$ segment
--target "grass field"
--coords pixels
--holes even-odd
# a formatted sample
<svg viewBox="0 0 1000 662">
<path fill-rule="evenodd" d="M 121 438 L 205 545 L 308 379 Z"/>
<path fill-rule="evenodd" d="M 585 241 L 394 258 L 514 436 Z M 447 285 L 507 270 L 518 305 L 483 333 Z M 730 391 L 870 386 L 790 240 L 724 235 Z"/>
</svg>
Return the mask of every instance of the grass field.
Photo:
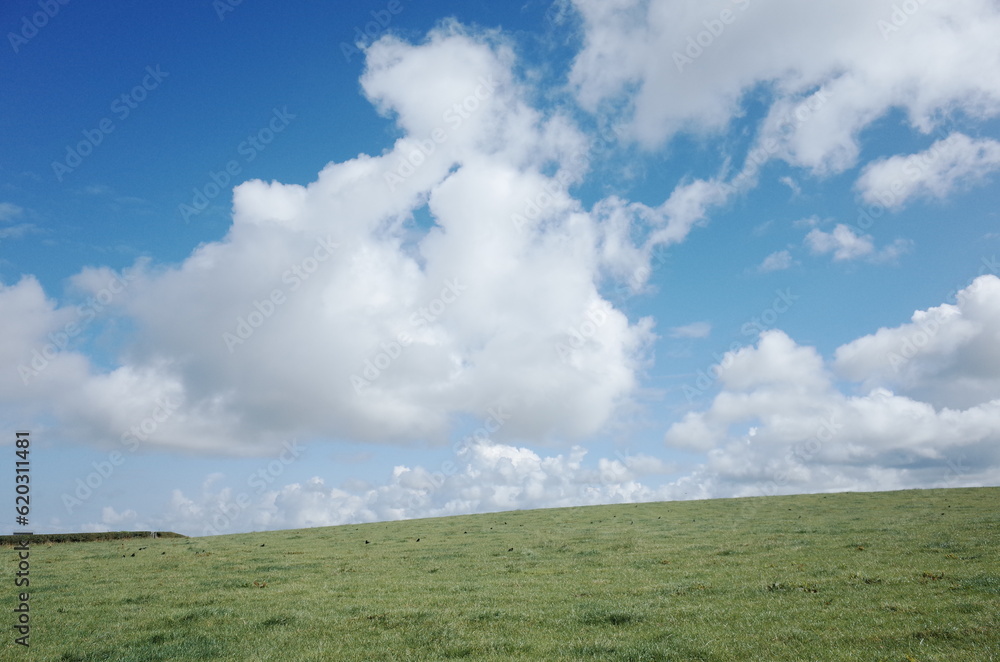
<svg viewBox="0 0 1000 662">
<path fill-rule="evenodd" d="M 31 548 L 31 648 L 16 646 L 7 623 L 0 655 L 4 660 L 114 661 L 201 660 L 731 660 L 1000 661 L 1000 487 L 657 503 L 543 510 L 201 538 L 49 544 Z M 15 552 L 1 548 L 6 578 L 5 603 L 13 605 Z"/>
</svg>

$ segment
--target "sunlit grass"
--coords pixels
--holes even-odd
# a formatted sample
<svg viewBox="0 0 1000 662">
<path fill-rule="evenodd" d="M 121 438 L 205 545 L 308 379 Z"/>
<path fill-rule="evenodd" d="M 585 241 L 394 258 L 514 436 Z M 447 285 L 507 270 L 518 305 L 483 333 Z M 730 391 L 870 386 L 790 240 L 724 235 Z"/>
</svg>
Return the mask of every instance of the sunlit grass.
<svg viewBox="0 0 1000 662">
<path fill-rule="evenodd" d="M 71 543 L 32 547 L 32 644 L 29 658 L 6 636 L 0 658 L 77 661 L 138 660 L 663 660 L 806 660 L 975 661 L 1000 660 L 1000 487 L 662 503 L 542 510 L 203 538 Z M 9 547 L 2 551 L 10 578 L 15 556 Z"/>
</svg>

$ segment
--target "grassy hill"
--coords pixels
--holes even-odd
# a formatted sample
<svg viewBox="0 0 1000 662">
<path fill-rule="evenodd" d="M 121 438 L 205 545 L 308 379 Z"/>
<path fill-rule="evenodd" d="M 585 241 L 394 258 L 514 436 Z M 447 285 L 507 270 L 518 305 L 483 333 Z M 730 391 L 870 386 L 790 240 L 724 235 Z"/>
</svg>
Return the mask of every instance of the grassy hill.
<svg viewBox="0 0 1000 662">
<path fill-rule="evenodd" d="M 201 538 L 170 538 L 32 546 L 31 554 L 31 649 L 15 646 L 6 622 L 0 658 L 67 661 L 152 660 L 697 660 L 708 661 L 785 660 L 1000 661 L 1000 487 L 656 503 L 528 511 Z M 2 548 L 5 576 L 13 577 L 14 551 Z"/>
</svg>

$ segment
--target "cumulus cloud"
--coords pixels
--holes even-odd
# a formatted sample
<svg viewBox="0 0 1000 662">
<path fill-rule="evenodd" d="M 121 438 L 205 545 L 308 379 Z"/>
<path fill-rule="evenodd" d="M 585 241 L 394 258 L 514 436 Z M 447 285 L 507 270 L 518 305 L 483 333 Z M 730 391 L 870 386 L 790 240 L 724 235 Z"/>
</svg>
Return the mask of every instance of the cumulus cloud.
<svg viewBox="0 0 1000 662">
<path fill-rule="evenodd" d="M 620 454 L 615 458 L 586 463 L 587 450 L 575 445 L 565 452 L 546 456 L 523 446 L 498 443 L 486 438 L 462 445 L 452 459 L 441 467 L 395 466 L 381 485 L 332 487 L 319 477 L 256 491 L 213 486 L 208 480 L 199 494 L 187 495 L 176 489 L 171 495 L 164 514 L 148 519 L 149 527 L 195 535 L 215 535 L 241 530 L 283 529 L 545 507 L 557 507 L 659 500 L 684 496 L 677 486 L 658 484 L 658 480 L 674 472 L 677 468 L 651 456 Z M 103 530 L 117 522 L 138 517 L 132 511 L 119 515 L 107 507 L 101 522 L 91 523 L 90 529 Z"/>
<path fill-rule="evenodd" d="M 860 235 L 852 228 L 844 224 L 837 224 L 832 232 L 828 232 L 815 228 L 808 233 L 805 238 L 805 245 L 815 254 L 832 254 L 835 261 L 850 261 L 863 258 L 870 262 L 891 262 L 907 251 L 912 244 L 908 240 L 898 239 L 888 246 L 876 251 L 872 235 Z"/>
<path fill-rule="evenodd" d="M 912 322 L 857 339 L 838 348 L 833 360 L 824 359 L 815 348 L 800 345 L 779 329 L 762 332 L 756 345 L 728 352 L 716 367 L 719 391 L 706 409 L 689 412 L 665 432 L 667 447 L 704 453 L 707 459 L 692 470 L 643 454 L 621 454 L 587 463 L 587 451 L 578 445 L 557 453 L 541 453 L 525 445 L 500 442 L 487 436 L 471 436 L 454 446 L 452 458 L 438 466 L 396 465 L 379 485 L 351 482 L 335 488 L 318 476 L 297 483 L 263 485 L 255 493 L 222 486 L 223 475 L 208 476 L 198 495 L 174 491 L 163 515 L 142 518 L 133 511 L 104 508 L 101 521 L 88 524 L 88 530 L 104 530 L 120 522 L 199 535 L 245 530 L 292 528 L 530 508 L 660 500 L 848 490 L 857 491 L 992 484 L 1000 480 L 1000 387 L 996 338 L 1000 336 L 1000 278 L 986 274 L 957 293 L 956 303 L 913 313 Z"/>
<path fill-rule="evenodd" d="M 868 164 L 864 169 L 856 184 L 863 200 L 870 204 L 879 204 L 890 209 L 900 209 L 910 200 L 916 197 L 943 199 L 954 191 L 980 183 L 991 173 L 1000 168 L 1000 142 L 990 139 L 975 140 L 961 133 L 955 133 L 936 142 L 925 151 L 905 156 L 897 155 Z"/>
<path fill-rule="evenodd" d="M 233 223 L 224 239 L 201 245 L 178 265 L 137 264 L 125 277 L 106 270 L 86 270 L 72 280 L 77 293 L 102 302 L 90 308 L 95 326 L 120 322 L 136 331 L 113 366 L 97 366 L 85 358 L 81 338 L 52 348 L 42 370 L 32 369 L 30 347 L 44 348 L 81 311 L 54 305 L 31 280 L 5 288 L 5 317 L 19 321 L 4 328 L 4 348 L 30 375 L 4 374 L 5 388 L 50 406 L 65 437 L 106 446 L 127 439 L 192 451 L 261 455 L 290 435 L 391 443 L 444 443 L 456 416 L 480 416 L 501 402 L 516 411 L 502 435 L 539 442 L 581 438 L 603 429 L 630 398 L 654 336 L 651 319 L 630 320 L 599 294 L 609 280 L 641 288 L 655 247 L 680 241 L 731 193 L 717 180 L 686 180 L 656 208 L 611 197 L 587 209 L 567 192 L 583 173 L 587 143 L 566 116 L 536 110 L 515 74 L 512 50 L 494 36 L 474 36 L 455 23 L 445 23 L 418 46 L 388 35 L 367 48 L 362 90 L 376 108 L 396 123 L 403 135 L 383 153 L 330 164 L 307 186 L 250 180 L 233 190 Z"/>
<path fill-rule="evenodd" d="M 757 345 L 728 353 L 718 368 L 720 390 L 706 410 L 690 412 L 665 433 L 667 446 L 707 452 L 709 461 L 685 480 L 716 496 L 827 490 L 874 490 L 933 485 L 992 484 L 1000 480 L 1000 393 L 997 339 L 1000 335 L 1000 279 L 987 274 L 959 292 L 956 303 L 914 313 L 912 322 L 893 329 L 884 329 L 837 348 L 834 360 L 827 362 L 813 348 L 800 346 L 779 329 L 763 332 Z M 838 376 L 857 383 L 858 394 L 845 394 L 835 381 Z"/>
<path fill-rule="evenodd" d="M 987 0 L 956 4 L 910 3 L 914 11 L 905 11 L 893 0 L 854 0 L 824 5 L 787 0 L 720 2 L 637 0 L 622 2 L 573 0 L 582 21 L 584 47 L 574 61 L 569 81 L 582 106 L 598 113 L 625 113 L 631 135 L 647 147 L 661 146 L 682 130 L 717 132 L 742 113 L 738 102 L 747 92 L 763 86 L 772 96 L 750 158 L 759 163 L 776 157 L 820 173 L 839 172 L 852 166 L 860 153 L 858 137 L 863 129 L 895 108 L 906 113 L 913 128 L 929 133 L 943 116 L 958 109 L 975 116 L 995 116 L 1000 110 L 1000 82 L 993 73 L 1000 62 L 1000 48 L 993 36 L 1000 28 L 1000 8 Z"/>
<path fill-rule="evenodd" d="M 958 293 L 954 304 L 949 303 L 914 313 L 910 322 L 894 328 L 883 328 L 837 349 L 836 366 L 840 374 L 869 388 L 888 388 L 927 402 L 936 407 L 969 408 L 1000 398 L 1000 279 L 993 275 L 982 275 Z"/>
<path fill-rule="evenodd" d="M 793 260 L 791 254 L 788 250 L 781 250 L 768 255 L 758 267 L 758 272 L 765 273 L 788 269 L 793 265 Z"/>
<path fill-rule="evenodd" d="M 859 235 L 849 226 L 839 223 L 830 234 L 817 228 L 813 229 L 806 235 L 805 242 L 812 252 L 818 254 L 832 253 L 835 261 L 846 261 L 868 256 L 874 253 L 873 239 L 870 235 Z"/>
</svg>

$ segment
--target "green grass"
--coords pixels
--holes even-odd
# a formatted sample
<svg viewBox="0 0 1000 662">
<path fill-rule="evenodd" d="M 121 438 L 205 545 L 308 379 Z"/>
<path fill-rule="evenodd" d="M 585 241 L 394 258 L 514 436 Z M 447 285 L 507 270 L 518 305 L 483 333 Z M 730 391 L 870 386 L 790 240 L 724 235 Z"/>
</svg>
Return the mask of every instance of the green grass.
<svg viewBox="0 0 1000 662">
<path fill-rule="evenodd" d="M 1000 487 L 660 503 L 542 510 L 213 537 L 51 544 L 31 548 L 32 647 L 26 656 L 6 627 L 0 658 L 88 662 L 126 660 L 483 660 L 726 661 L 731 660 L 1000 661 Z M 14 552 L 1 548 L 7 577 L 13 576 Z"/>
</svg>

